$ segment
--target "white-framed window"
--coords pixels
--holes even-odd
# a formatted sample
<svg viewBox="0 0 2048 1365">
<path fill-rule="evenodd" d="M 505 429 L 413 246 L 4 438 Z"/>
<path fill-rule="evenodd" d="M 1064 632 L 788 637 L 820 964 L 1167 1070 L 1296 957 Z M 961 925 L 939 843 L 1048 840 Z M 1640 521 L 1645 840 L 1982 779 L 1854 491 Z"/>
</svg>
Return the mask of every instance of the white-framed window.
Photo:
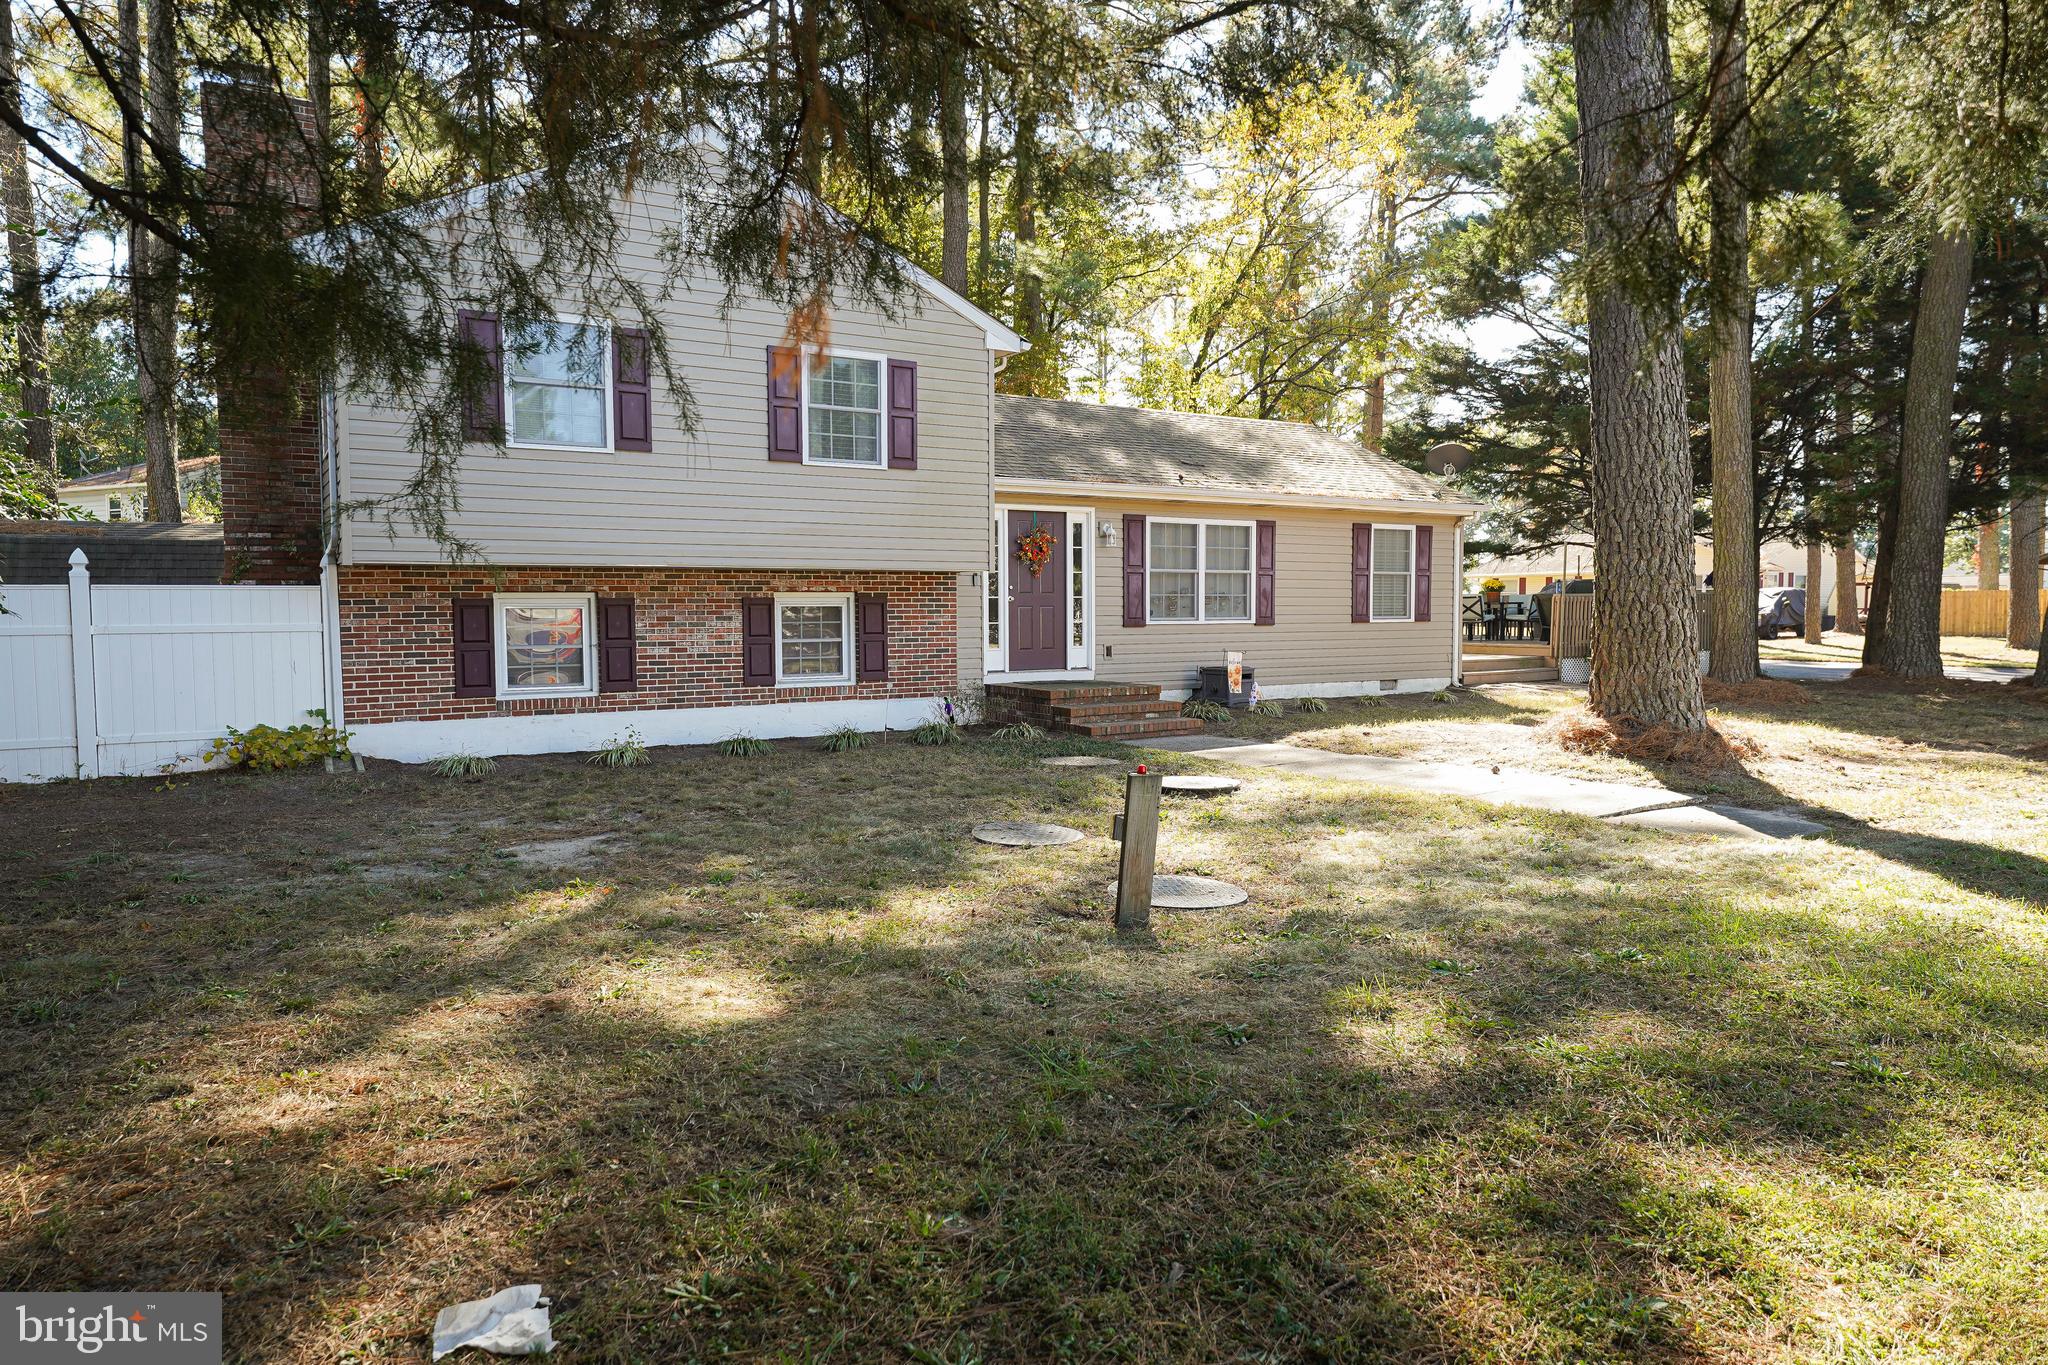
<svg viewBox="0 0 2048 1365">
<path fill-rule="evenodd" d="M 611 338 L 608 326 L 571 319 L 507 327 L 502 349 L 507 445 L 596 451 L 611 449 Z"/>
<path fill-rule="evenodd" d="M 125 508 L 123 499 L 118 495 L 110 495 L 108 501 L 107 518 L 110 522 L 125 520 Z"/>
<path fill-rule="evenodd" d="M 1414 617 L 1415 528 L 1411 526 L 1374 526 L 1372 532 L 1371 620 L 1376 621 L 1412 621 Z"/>
<path fill-rule="evenodd" d="M 595 598 L 587 594 L 522 594 L 495 596 L 496 688 L 499 697 L 575 696 L 593 694 L 597 689 L 594 643 Z"/>
<path fill-rule="evenodd" d="M 778 595 L 775 599 L 776 675 L 778 686 L 795 687 L 847 684 L 854 681 L 854 625 L 853 600 L 850 594 L 807 593 Z"/>
<path fill-rule="evenodd" d="M 1147 519 L 1147 570 L 1148 619 L 1153 622 L 1250 622 L 1253 618 L 1253 574 L 1254 528 L 1251 522 L 1200 522 Z"/>
<path fill-rule="evenodd" d="M 883 414 L 886 357 L 832 350 L 806 350 L 804 357 L 803 397 L 804 463 L 882 467 L 886 462 Z"/>
</svg>

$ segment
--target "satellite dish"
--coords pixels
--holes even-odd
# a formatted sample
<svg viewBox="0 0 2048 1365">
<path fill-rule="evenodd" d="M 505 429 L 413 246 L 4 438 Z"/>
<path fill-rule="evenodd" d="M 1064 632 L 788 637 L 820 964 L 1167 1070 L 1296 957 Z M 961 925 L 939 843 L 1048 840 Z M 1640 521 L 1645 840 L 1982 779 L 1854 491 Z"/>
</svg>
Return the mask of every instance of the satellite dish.
<svg viewBox="0 0 2048 1365">
<path fill-rule="evenodd" d="M 1457 442 L 1444 442 L 1431 447 L 1424 456 L 1425 470 L 1434 475 L 1447 476 L 1461 472 L 1470 465 L 1473 453 L 1469 447 Z"/>
</svg>

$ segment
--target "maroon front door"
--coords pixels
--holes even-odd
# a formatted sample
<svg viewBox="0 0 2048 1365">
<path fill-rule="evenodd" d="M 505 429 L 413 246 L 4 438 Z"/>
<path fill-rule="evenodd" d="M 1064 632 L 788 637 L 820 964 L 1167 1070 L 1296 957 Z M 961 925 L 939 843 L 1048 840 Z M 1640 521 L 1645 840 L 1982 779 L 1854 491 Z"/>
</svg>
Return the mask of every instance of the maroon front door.
<svg viewBox="0 0 2048 1365">
<path fill-rule="evenodd" d="M 1066 668 L 1066 635 L 1067 581 L 1064 515 L 1013 511 L 1007 513 L 1007 553 L 1010 618 L 1008 661 L 1011 672 L 1058 670 Z M 1054 550 L 1041 572 L 1034 574 L 1017 549 L 1019 542 L 1041 526 L 1052 536 Z"/>
</svg>

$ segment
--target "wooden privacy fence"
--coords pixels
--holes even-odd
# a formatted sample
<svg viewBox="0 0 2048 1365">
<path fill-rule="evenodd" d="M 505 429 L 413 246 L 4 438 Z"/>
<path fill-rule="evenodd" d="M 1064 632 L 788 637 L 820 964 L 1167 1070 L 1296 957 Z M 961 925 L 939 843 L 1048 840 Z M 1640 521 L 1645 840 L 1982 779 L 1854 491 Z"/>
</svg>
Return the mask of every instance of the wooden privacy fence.
<svg viewBox="0 0 2048 1365">
<path fill-rule="evenodd" d="M 1554 659 L 1589 658 L 1598 592 L 1589 594 L 1559 594 L 1551 601 L 1551 653 Z M 1710 589 L 1697 594 L 1695 605 L 1697 628 L 1702 642 L 1709 640 L 1713 593 Z"/>
<path fill-rule="evenodd" d="M 2004 590 L 1976 590 L 1946 590 L 1942 594 L 1940 631 L 1943 636 L 1986 636 L 2003 638 L 2007 633 L 2011 592 Z"/>
</svg>

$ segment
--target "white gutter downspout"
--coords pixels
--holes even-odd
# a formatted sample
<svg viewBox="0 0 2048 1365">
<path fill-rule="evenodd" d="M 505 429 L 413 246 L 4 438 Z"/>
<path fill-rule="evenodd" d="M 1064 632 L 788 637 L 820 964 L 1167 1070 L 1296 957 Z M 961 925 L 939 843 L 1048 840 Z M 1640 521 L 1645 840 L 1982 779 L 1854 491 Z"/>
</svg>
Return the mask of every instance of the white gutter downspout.
<svg viewBox="0 0 2048 1365">
<path fill-rule="evenodd" d="M 339 448 L 336 429 L 339 408 L 331 387 L 323 393 L 320 432 L 328 476 L 326 481 L 327 506 L 323 508 L 323 519 L 330 519 L 321 561 L 321 593 L 326 672 L 326 694 L 329 723 L 338 731 L 345 728 L 341 640 L 338 600 L 338 562 L 341 538 Z"/>
</svg>

